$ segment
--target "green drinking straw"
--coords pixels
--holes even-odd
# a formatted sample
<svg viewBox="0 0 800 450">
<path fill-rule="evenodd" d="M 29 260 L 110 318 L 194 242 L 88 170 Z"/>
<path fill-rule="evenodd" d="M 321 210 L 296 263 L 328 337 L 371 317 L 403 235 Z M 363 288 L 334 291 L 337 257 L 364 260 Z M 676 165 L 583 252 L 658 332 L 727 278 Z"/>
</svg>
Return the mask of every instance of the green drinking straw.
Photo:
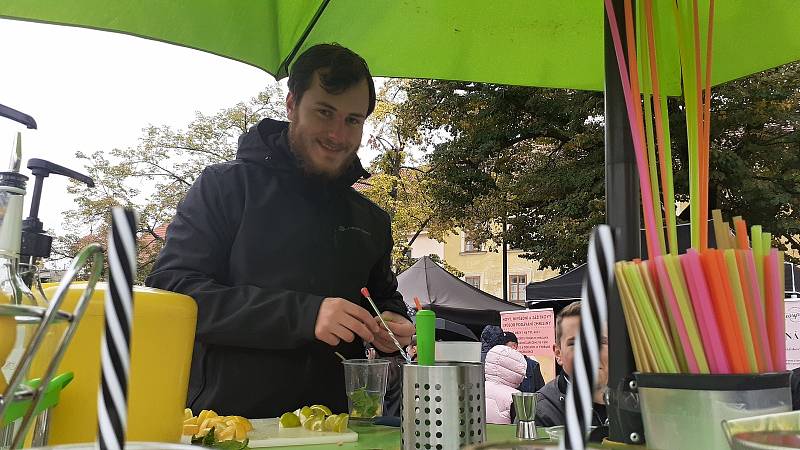
<svg viewBox="0 0 800 450">
<path fill-rule="evenodd" d="M 659 373 L 678 373 L 677 361 L 667 336 L 667 331 L 661 328 L 657 319 L 650 299 L 648 298 L 640 272 L 635 263 L 628 263 L 624 268 L 628 282 L 632 292 L 636 308 L 643 320 L 643 326 L 647 337 L 648 343 L 655 349 L 655 361 Z"/>
<path fill-rule="evenodd" d="M 687 287 L 680 264 L 678 255 L 665 255 L 665 266 L 676 296 L 679 308 L 686 327 L 691 346 L 697 361 L 700 374 L 710 373 L 710 370 L 703 346 Z"/>
<path fill-rule="evenodd" d="M 657 92 L 656 104 L 657 112 L 656 117 L 660 117 L 660 128 L 657 123 L 657 129 L 659 141 L 659 152 L 662 162 L 662 187 L 664 198 L 664 209 L 666 218 L 668 241 L 671 254 L 678 255 L 679 251 L 677 238 L 676 207 L 674 195 L 673 166 L 671 152 L 671 140 L 669 124 L 669 117 L 667 103 L 667 97 Z M 660 41 L 655 30 L 661 30 L 661 15 L 652 13 L 652 8 L 646 4 L 645 11 L 648 22 L 652 28 L 652 39 L 655 64 L 655 69 L 652 74 L 653 84 L 655 91 L 660 79 L 665 79 L 663 70 L 663 56 L 665 52 L 661 50 Z M 647 30 L 649 35 L 651 30 Z"/>
<path fill-rule="evenodd" d="M 765 249 L 763 245 L 763 238 L 762 227 L 759 225 L 753 225 L 751 228 L 751 245 L 755 262 L 757 277 L 757 281 L 761 295 L 762 302 L 761 303 L 762 310 L 765 310 L 765 304 L 763 300 L 765 297 L 764 274 L 764 257 L 768 252 L 768 247 Z"/>
<path fill-rule="evenodd" d="M 651 200 L 655 215 L 658 239 L 662 254 L 666 253 L 666 249 L 663 230 L 664 226 L 661 203 L 659 196 L 659 182 L 653 122 L 652 91 L 652 85 L 650 61 L 647 42 L 643 34 L 645 29 L 644 14 L 638 14 L 639 23 L 637 27 L 638 38 L 637 43 L 637 52 L 639 56 L 637 60 L 642 77 L 641 81 L 644 107 L 644 122 L 648 160 L 649 175 L 651 186 Z M 656 256 L 651 254 L 650 258 Z"/>
<path fill-rule="evenodd" d="M 638 266 L 649 299 L 654 306 L 654 311 L 656 317 L 662 330 L 668 330 L 667 336 L 671 341 L 671 347 L 675 355 L 678 367 L 679 373 L 689 373 L 690 370 L 687 357 L 685 354 L 677 326 L 678 319 L 672 315 L 666 301 L 660 293 L 656 291 L 656 284 L 658 280 L 652 276 L 650 269 L 651 264 L 655 264 L 653 260 L 641 262 Z M 659 309 L 655 309 L 656 304 Z"/>
<path fill-rule="evenodd" d="M 744 296 L 742 290 L 741 280 L 736 259 L 736 250 L 732 249 L 724 250 L 724 255 L 728 276 L 728 281 L 732 291 L 735 309 L 742 332 L 744 347 L 746 354 L 749 368 L 752 373 L 758 373 L 758 365 L 755 353 L 754 342 L 755 337 L 749 325 L 749 316 L 747 308 L 744 301 Z"/>
</svg>

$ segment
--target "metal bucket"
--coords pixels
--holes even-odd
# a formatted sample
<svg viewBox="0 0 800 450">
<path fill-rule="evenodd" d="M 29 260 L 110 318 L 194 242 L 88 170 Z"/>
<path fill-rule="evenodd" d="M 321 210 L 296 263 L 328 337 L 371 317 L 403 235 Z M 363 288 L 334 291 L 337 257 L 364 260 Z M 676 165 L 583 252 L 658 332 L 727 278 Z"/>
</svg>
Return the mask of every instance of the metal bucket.
<svg viewBox="0 0 800 450">
<path fill-rule="evenodd" d="M 728 450 L 729 446 L 721 425 L 721 421 L 787 411 L 791 411 L 790 372 L 761 374 L 729 375 L 635 374 L 639 389 L 645 436 L 648 448 L 652 450 L 667 450 L 689 448 L 709 450 Z"/>
<path fill-rule="evenodd" d="M 429 450 L 456 450 L 466 445 L 483 443 L 485 439 L 485 398 L 483 365 L 478 363 L 451 362 L 453 363 L 438 363 L 433 366 L 403 365 L 403 396 L 401 418 L 402 448 L 408 450 L 424 449 Z"/>
</svg>

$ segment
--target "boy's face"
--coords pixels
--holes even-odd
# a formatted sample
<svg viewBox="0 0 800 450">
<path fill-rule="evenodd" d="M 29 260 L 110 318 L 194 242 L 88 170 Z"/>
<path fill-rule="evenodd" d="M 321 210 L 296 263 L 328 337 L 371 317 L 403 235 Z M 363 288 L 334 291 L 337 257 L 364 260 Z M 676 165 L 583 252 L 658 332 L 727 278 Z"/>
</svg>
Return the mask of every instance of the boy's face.
<svg viewBox="0 0 800 450">
<path fill-rule="evenodd" d="M 556 360 L 562 367 L 565 373 L 571 378 L 573 375 L 574 363 L 573 365 L 575 342 L 579 338 L 580 324 L 580 316 L 571 316 L 562 318 L 561 327 L 561 340 L 554 345 L 554 351 Z M 600 340 L 599 371 L 597 375 L 596 382 L 596 387 L 606 387 L 608 380 L 608 343 L 607 328 L 604 327 Z"/>
</svg>

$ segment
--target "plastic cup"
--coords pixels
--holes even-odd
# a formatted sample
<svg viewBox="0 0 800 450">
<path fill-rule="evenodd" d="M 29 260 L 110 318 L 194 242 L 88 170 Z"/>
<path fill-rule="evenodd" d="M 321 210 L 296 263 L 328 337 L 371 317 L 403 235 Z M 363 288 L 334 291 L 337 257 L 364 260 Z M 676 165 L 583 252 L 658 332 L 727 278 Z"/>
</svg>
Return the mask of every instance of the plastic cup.
<svg viewBox="0 0 800 450">
<path fill-rule="evenodd" d="M 382 415 L 383 403 L 387 384 L 389 361 L 381 359 L 352 359 L 343 361 L 345 373 L 345 383 L 350 419 L 370 419 Z"/>
</svg>

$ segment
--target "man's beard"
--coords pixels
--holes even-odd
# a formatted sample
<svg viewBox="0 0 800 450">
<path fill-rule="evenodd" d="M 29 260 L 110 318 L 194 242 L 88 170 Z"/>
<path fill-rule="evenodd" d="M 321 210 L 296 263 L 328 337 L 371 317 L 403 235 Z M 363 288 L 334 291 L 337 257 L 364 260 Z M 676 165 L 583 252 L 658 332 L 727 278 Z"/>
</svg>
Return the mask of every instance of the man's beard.
<svg viewBox="0 0 800 450">
<path fill-rule="evenodd" d="M 315 165 L 312 159 L 309 155 L 309 150 L 304 140 L 298 136 L 299 132 L 298 133 L 290 122 L 288 136 L 290 150 L 294 155 L 300 168 L 306 176 L 313 177 L 318 177 L 327 181 L 331 181 L 339 178 L 353 163 L 356 157 L 356 151 L 351 152 L 339 167 L 333 172 L 327 171 Z"/>
</svg>

